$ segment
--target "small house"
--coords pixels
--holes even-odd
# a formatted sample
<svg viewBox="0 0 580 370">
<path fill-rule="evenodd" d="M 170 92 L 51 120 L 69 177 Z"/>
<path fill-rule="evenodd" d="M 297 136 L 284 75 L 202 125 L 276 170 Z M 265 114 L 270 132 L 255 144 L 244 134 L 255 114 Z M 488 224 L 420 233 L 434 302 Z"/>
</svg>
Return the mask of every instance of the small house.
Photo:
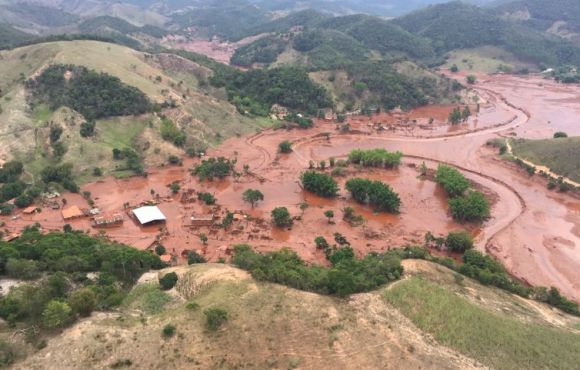
<svg viewBox="0 0 580 370">
<path fill-rule="evenodd" d="M 137 208 L 132 211 L 133 216 L 135 217 L 140 224 L 144 226 L 152 224 L 166 222 L 166 217 L 157 206 L 145 206 L 143 207 Z"/>
<path fill-rule="evenodd" d="M 83 217 L 86 215 L 84 213 L 78 206 L 74 205 L 72 206 L 62 210 L 62 216 L 64 220 L 70 220 Z"/>
</svg>

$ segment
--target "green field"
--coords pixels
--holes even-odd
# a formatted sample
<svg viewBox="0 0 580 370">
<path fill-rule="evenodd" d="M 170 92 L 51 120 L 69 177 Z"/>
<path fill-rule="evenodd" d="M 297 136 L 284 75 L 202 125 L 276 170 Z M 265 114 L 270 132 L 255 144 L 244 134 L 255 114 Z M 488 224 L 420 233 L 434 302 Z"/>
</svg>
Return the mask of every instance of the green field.
<svg viewBox="0 0 580 370">
<path fill-rule="evenodd" d="M 580 158 L 580 137 L 538 140 L 527 140 L 521 139 L 512 141 L 512 147 L 514 155 L 523 158 L 536 164 L 546 166 L 559 175 L 569 178 L 576 182 L 580 182 L 580 161 L 577 159 Z"/>
<path fill-rule="evenodd" d="M 418 277 L 413 277 L 386 291 L 385 296 L 388 302 L 392 304 L 422 330 L 433 335 L 438 342 L 448 346 L 495 369 L 576 369 L 580 363 L 580 334 L 550 327 L 545 325 L 521 321 L 509 313 L 484 308 L 471 302 L 457 294 L 434 283 Z"/>
<path fill-rule="evenodd" d="M 471 72 L 496 73 L 502 71 L 516 71 L 526 66 L 525 64 L 520 62 L 510 53 L 500 48 L 491 46 L 484 46 L 479 48 L 455 50 L 449 53 L 449 58 L 444 67 L 449 68 L 456 64 L 460 71 Z"/>
</svg>

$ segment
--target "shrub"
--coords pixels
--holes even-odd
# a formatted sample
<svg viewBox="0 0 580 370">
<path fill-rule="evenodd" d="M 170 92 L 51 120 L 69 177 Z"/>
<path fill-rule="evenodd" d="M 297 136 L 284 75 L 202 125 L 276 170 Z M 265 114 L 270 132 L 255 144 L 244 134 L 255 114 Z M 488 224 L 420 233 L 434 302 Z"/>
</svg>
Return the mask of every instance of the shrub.
<svg viewBox="0 0 580 370">
<path fill-rule="evenodd" d="M 176 327 L 175 326 L 171 324 L 167 324 L 163 329 L 162 332 L 162 336 L 166 338 L 168 338 L 173 337 L 176 331 Z"/>
<path fill-rule="evenodd" d="M 80 124 L 80 133 L 81 137 L 85 138 L 94 136 L 95 132 L 95 128 L 96 124 L 95 121 L 87 121 Z"/>
<path fill-rule="evenodd" d="M 160 256 L 165 254 L 166 253 L 166 249 L 163 245 L 159 244 L 155 247 L 155 253 Z"/>
<path fill-rule="evenodd" d="M 553 138 L 557 139 L 560 138 L 566 138 L 568 137 L 567 133 L 559 131 L 559 132 L 554 133 Z"/>
<path fill-rule="evenodd" d="M 181 163 L 181 159 L 177 156 L 175 155 L 171 155 L 168 157 L 168 161 L 169 163 L 174 165 L 179 164 Z"/>
<path fill-rule="evenodd" d="M 202 193 L 198 193 L 198 199 L 205 203 L 207 205 L 213 205 L 216 203 L 216 199 L 213 194 L 205 192 L 200 192 Z"/>
<path fill-rule="evenodd" d="M 159 283 L 162 290 L 169 290 L 173 288 L 176 284 L 178 280 L 178 276 L 175 272 L 171 272 L 164 275 L 163 277 L 159 278 Z"/>
<path fill-rule="evenodd" d="M 476 83 L 477 79 L 478 78 L 474 75 L 468 75 L 466 78 L 467 83 L 472 85 Z"/>
<path fill-rule="evenodd" d="M 278 227 L 288 227 L 292 226 L 293 222 L 293 221 L 289 212 L 287 208 L 285 207 L 279 207 L 274 209 L 271 213 L 273 223 Z"/>
<path fill-rule="evenodd" d="M 330 246 L 328 242 L 324 237 L 320 236 L 317 236 L 314 241 L 317 249 L 325 250 L 329 248 L 330 248 Z"/>
<path fill-rule="evenodd" d="M 280 153 L 285 153 L 285 154 L 293 152 L 292 151 L 292 144 L 290 141 L 286 140 L 279 144 L 279 149 Z"/>
<path fill-rule="evenodd" d="M 93 176 L 98 177 L 102 176 L 103 174 L 102 170 L 100 169 L 102 168 L 96 167 L 93 170 Z"/>
<path fill-rule="evenodd" d="M 189 251 L 187 255 L 188 265 L 196 264 L 201 263 L 206 263 L 207 261 L 204 257 L 200 255 L 195 251 Z"/>
<path fill-rule="evenodd" d="M 469 187 L 470 185 L 468 180 L 459 171 L 454 168 L 444 165 L 440 165 L 437 170 L 435 178 L 436 182 L 443 186 L 448 196 L 453 197 L 462 196 Z"/>
<path fill-rule="evenodd" d="M 309 171 L 302 174 L 301 178 L 301 182 L 305 190 L 309 191 L 317 195 L 324 197 L 331 198 L 336 196 L 338 192 L 338 185 L 334 179 L 330 176 L 312 171 Z"/>
<path fill-rule="evenodd" d="M 490 207 L 488 202 L 484 195 L 480 192 L 472 191 L 465 196 L 452 199 L 449 202 L 451 212 L 454 219 L 460 222 L 477 222 L 482 221 L 490 216 Z"/>
<path fill-rule="evenodd" d="M 46 307 L 42 313 L 42 322 L 44 327 L 50 330 L 60 328 L 64 326 L 68 323 L 71 318 L 72 308 L 66 303 L 55 300 L 48 302 Z"/>
<path fill-rule="evenodd" d="M 469 249 L 472 249 L 474 245 L 473 240 L 470 234 L 466 232 L 450 232 L 447 236 L 445 243 L 448 249 L 452 251 L 459 252 L 464 252 Z"/>
<path fill-rule="evenodd" d="M 223 324 L 227 322 L 228 318 L 228 314 L 225 310 L 217 308 L 213 308 L 203 311 L 206 318 L 206 328 L 211 331 L 217 331 Z"/>
<path fill-rule="evenodd" d="M 89 316 L 96 307 L 97 303 L 97 296 L 91 289 L 87 288 L 82 288 L 73 292 L 70 296 L 68 302 L 73 312 L 85 317 Z"/>
<path fill-rule="evenodd" d="M 369 204 L 379 211 L 398 213 L 400 206 L 400 197 L 389 186 L 379 181 L 372 181 L 367 179 L 355 178 L 346 182 L 346 188 L 357 202 L 364 204 Z"/>
</svg>

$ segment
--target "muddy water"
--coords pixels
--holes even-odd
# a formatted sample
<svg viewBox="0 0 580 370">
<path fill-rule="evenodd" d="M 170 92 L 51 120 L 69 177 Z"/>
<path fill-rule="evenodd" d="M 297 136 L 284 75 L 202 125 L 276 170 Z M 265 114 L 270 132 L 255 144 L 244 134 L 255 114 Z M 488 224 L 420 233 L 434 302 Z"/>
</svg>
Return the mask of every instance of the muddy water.
<svg viewBox="0 0 580 370">
<path fill-rule="evenodd" d="M 482 146 L 491 138 L 514 133 L 519 136 L 533 138 L 551 137 L 555 129 L 578 135 L 580 131 L 576 118 L 580 110 L 580 87 L 562 86 L 533 77 L 523 78 L 496 76 L 481 78 L 482 110 L 467 125 L 451 128 L 439 121 L 434 128 L 386 131 L 375 131 L 371 124 L 382 117 L 359 117 L 350 121 L 357 134 L 339 134 L 334 123 L 320 122 L 311 130 L 270 130 L 245 138 L 232 138 L 218 148 L 209 151 L 209 155 L 237 158 L 239 172 L 244 164 L 250 165 L 250 173 L 243 176 L 237 182 L 232 179 L 201 183 L 187 172 L 197 161 L 187 159 L 183 167 L 152 169 L 148 178 L 136 178 L 122 181 L 109 178 L 82 188 L 92 193 L 96 203 L 105 213 L 122 212 L 124 203 L 136 204 L 152 199 L 151 190 L 160 195 L 160 208 L 167 216 L 167 235 L 160 240 L 171 252 L 179 256 L 183 250 L 197 250 L 211 260 L 226 256 L 227 247 L 240 243 L 248 243 L 263 251 L 276 250 L 286 246 L 295 250 L 308 261 L 326 263 L 322 253 L 316 250 L 313 241 L 319 234 L 332 242 L 335 231 L 344 234 L 356 249 L 358 256 L 411 243 L 420 243 L 428 230 L 441 235 L 451 230 L 466 229 L 478 237 L 478 248 L 488 251 L 504 263 L 514 275 L 535 284 L 558 287 L 569 296 L 580 300 L 580 202 L 566 195 L 547 193 L 544 185 L 498 159 L 496 155 Z M 492 209 L 492 217 L 479 228 L 457 225 L 448 215 L 446 197 L 434 183 L 417 178 L 416 170 L 405 165 L 398 170 L 350 172 L 348 176 L 360 176 L 384 181 L 400 194 L 403 204 L 399 215 L 375 214 L 372 209 L 352 202 L 344 190 L 336 200 L 322 199 L 302 191 L 297 181 L 311 160 L 318 161 L 342 157 L 355 148 L 371 149 L 377 147 L 402 151 L 406 154 L 405 163 L 417 165 L 424 161 L 432 168 L 443 162 L 458 166 L 471 180 L 483 187 L 497 199 Z M 238 221 L 228 230 L 192 229 L 188 226 L 191 214 L 206 214 L 212 211 L 198 202 L 183 204 L 171 194 L 167 186 L 176 180 L 182 188 L 214 193 L 220 206 L 231 211 L 247 213 L 251 218 Z M 159 235 L 159 226 L 141 228 L 127 217 L 123 226 L 104 231 L 113 239 L 141 248 L 148 248 Z M 4 216 L 8 231 L 16 231 L 34 222 L 40 222 L 46 229 L 61 230 L 64 223 L 58 211 L 44 210 L 41 214 L 13 220 Z M 285 205 L 297 219 L 291 231 L 272 228 L 269 221 L 271 209 Z M 419 122 L 432 116 L 437 120 L 444 120 L 448 107 L 433 107 L 408 114 Z M 254 209 L 242 201 L 242 193 L 250 187 L 264 192 L 265 200 Z M 342 208 L 350 206 L 367 221 L 363 226 L 353 227 L 342 221 Z M 277 154 L 278 143 L 284 140 L 294 140 L 294 153 L 283 156 Z M 86 218 L 69 222 L 76 228 L 96 233 Z M 86 201 L 76 194 L 66 194 L 68 203 L 86 207 Z M 334 223 L 329 223 L 323 213 L 330 208 L 335 214 Z M 199 233 L 208 234 L 208 246 L 201 245 Z M 305 211 L 298 206 L 304 201 L 310 205 Z M 330 132 L 330 140 L 320 136 Z"/>
</svg>

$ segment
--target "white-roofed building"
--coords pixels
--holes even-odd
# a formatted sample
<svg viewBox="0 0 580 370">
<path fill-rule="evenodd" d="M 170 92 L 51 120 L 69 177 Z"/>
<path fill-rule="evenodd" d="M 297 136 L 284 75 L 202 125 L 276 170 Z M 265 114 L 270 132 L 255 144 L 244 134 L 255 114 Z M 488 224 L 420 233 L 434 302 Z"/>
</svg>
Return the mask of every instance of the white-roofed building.
<svg viewBox="0 0 580 370">
<path fill-rule="evenodd" d="M 162 222 L 166 222 L 166 217 L 157 206 L 145 206 L 132 210 L 133 214 L 141 225 L 146 225 L 151 223 Z"/>
</svg>

